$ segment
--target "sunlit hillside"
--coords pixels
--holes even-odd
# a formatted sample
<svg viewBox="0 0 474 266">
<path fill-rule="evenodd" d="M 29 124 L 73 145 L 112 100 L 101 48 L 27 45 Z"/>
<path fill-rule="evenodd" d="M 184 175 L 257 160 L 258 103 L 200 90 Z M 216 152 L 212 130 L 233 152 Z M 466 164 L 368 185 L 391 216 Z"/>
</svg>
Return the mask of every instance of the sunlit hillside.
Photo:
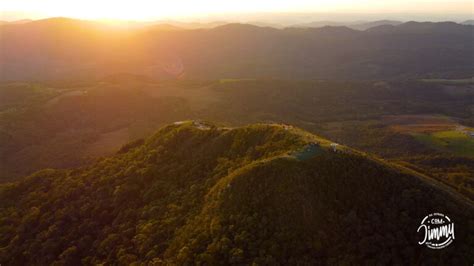
<svg viewBox="0 0 474 266">
<path fill-rule="evenodd" d="M 85 167 L 67 171 L 43 170 L 17 183 L 0 186 L 0 212 L 6 214 L 0 222 L 0 262 L 8 264 L 94 264 L 109 263 L 130 264 L 134 263 L 169 264 L 316 264 L 370 264 L 376 261 L 393 264 L 409 261 L 462 264 L 472 259 L 472 225 L 474 212 L 470 203 L 439 183 L 430 181 L 401 167 L 381 162 L 373 157 L 343 146 L 333 149 L 329 141 L 289 126 L 279 125 L 254 125 L 238 128 L 221 128 L 209 123 L 188 121 L 166 126 L 149 138 L 126 145 L 116 155 Z M 433 209 L 450 213 L 459 228 L 455 247 L 435 254 L 415 246 L 417 236 L 412 232 L 419 218 Z"/>
</svg>

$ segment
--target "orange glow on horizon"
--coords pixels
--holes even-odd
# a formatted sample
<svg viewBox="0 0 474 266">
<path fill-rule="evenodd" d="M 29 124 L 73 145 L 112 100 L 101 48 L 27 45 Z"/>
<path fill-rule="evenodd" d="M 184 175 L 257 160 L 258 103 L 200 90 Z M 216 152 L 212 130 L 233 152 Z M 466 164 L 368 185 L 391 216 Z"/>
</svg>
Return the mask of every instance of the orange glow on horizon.
<svg viewBox="0 0 474 266">
<path fill-rule="evenodd" d="M 390 13 L 397 12 L 409 12 L 414 13 L 419 12 L 444 14 L 449 13 L 465 13 L 473 10 L 473 2 L 469 0 L 390 0 L 383 1 L 377 0 L 360 0 L 356 1 L 346 0 L 264 0 L 257 1 L 251 0 L 230 1 L 214 0 L 175 0 L 171 1 L 149 0 L 88 0 L 76 1 L 54 0 L 1 0 L 0 5 L 0 15 L 16 14 L 22 17 L 68 17 L 84 19 L 133 20 L 143 21 L 148 20 L 197 17 L 213 14 L 236 13 L 269 12 L 362 12 L 367 13 L 386 12 Z"/>
</svg>

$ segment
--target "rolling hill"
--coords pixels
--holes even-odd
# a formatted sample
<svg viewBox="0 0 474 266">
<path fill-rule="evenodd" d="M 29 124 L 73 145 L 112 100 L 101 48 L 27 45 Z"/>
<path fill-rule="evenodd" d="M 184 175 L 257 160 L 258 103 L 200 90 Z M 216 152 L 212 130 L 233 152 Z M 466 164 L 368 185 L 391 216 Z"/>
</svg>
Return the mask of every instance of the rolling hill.
<svg viewBox="0 0 474 266">
<path fill-rule="evenodd" d="M 148 136 L 164 125 L 178 120 L 199 119 L 215 121 L 231 127 L 254 123 L 284 123 L 291 124 L 346 145 L 392 160 L 403 163 L 450 185 L 460 192 L 474 199 L 474 161 L 472 145 L 462 145 L 473 141 L 468 134 L 474 127 L 474 114 L 472 110 L 474 91 L 469 83 L 459 80 L 393 81 L 305 81 L 238 79 L 225 79 L 212 81 L 186 80 L 161 81 L 145 77 L 122 74 L 109 76 L 98 81 L 62 81 L 38 83 L 13 82 L 0 84 L 0 183 L 14 180 L 45 168 L 69 169 L 85 165 L 102 156 L 110 156 L 128 142 Z M 464 141 L 454 145 L 434 145 L 425 138 L 437 139 L 438 133 L 453 131 L 464 134 Z M 451 138 L 442 142 L 456 140 Z"/>
<path fill-rule="evenodd" d="M 114 27 L 89 21 L 82 21 L 63 18 L 55 18 L 14 25 L 0 25 L 0 80 L 98 79 L 104 76 L 123 72 L 165 79 L 181 77 L 204 79 L 236 78 L 323 79 L 366 79 L 425 78 L 430 77 L 451 78 L 463 78 L 472 76 L 474 65 L 473 26 L 446 22 L 438 23 L 409 22 L 394 26 L 378 25 L 377 30 L 359 31 L 345 27 L 301 28 L 278 29 L 244 24 L 230 24 L 208 29 L 180 30 L 174 27 L 170 30 L 153 30 L 161 27 L 150 25 L 138 29 Z"/>
<path fill-rule="evenodd" d="M 420 174 L 341 145 L 333 152 L 330 141 L 290 126 L 259 124 L 236 128 L 219 127 L 210 123 L 187 121 L 165 126 L 150 137 L 127 144 L 116 154 L 84 167 L 70 170 L 43 170 L 14 183 L 0 185 L 0 264 L 11 265 L 51 264 L 59 265 L 100 264 L 129 265 L 133 263 L 192 265 L 196 264 L 255 265 L 373 264 L 377 262 L 387 264 L 400 264 L 405 261 L 430 264 L 470 264 L 473 258 L 474 212 L 472 202 Z M 456 224 L 456 241 L 447 248 L 435 252 L 417 244 L 420 236 L 415 233 L 423 217 L 432 212 L 446 213 Z"/>
<path fill-rule="evenodd" d="M 344 22 L 322 21 L 316 21 L 308 23 L 294 25 L 293 27 L 312 28 L 317 28 L 327 26 L 345 26 L 356 30 L 360 30 L 363 31 L 371 28 L 374 27 L 385 25 L 391 25 L 395 26 L 404 23 L 400 21 L 388 20 L 378 20 L 376 21 L 366 21 Z"/>
</svg>

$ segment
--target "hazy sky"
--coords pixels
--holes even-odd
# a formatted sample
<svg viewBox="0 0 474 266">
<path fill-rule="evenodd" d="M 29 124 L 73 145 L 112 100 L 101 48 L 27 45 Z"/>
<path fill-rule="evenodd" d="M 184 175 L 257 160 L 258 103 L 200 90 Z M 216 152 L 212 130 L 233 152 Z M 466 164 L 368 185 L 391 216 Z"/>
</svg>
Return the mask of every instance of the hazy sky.
<svg viewBox="0 0 474 266">
<path fill-rule="evenodd" d="M 200 17 L 225 13 L 293 12 L 312 13 L 348 13 L 371 14 L 418 14 L 438 16 L 472 16 L 474 9 L 474 0 L 351 0 L 241 0 L 237 1 L 215 0 L 170 0 L 164 1 L 156 0 L 20 0 L 0 0 L 0 18 L 10 20 L 28 18 L 38 18 L 58 16 L 71 17 L 87 19 L 111 19 L 146 20 Z"/>
</svg>

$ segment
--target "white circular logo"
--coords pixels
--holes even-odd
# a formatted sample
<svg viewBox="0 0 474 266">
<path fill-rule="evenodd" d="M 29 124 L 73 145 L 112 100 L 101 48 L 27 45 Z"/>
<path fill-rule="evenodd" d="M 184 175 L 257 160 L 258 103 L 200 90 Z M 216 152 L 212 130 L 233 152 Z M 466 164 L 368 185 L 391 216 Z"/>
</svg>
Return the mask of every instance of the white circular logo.
<svg viewBox="0 0 474 266">
<path fill-rule="evenodd" d="M 443 214 L 439 213 L 433 213 L 426 216 L 422 221 L 417 231 L 420 235 L 422 240 L 417 243 L 421 245 L 425 245 L 429 248 L 434 249 L 441 249 L 446 247 L 452 243 L 455 238 L 454 229 L 454 224 L 449 217 Z"/>
</svg>

